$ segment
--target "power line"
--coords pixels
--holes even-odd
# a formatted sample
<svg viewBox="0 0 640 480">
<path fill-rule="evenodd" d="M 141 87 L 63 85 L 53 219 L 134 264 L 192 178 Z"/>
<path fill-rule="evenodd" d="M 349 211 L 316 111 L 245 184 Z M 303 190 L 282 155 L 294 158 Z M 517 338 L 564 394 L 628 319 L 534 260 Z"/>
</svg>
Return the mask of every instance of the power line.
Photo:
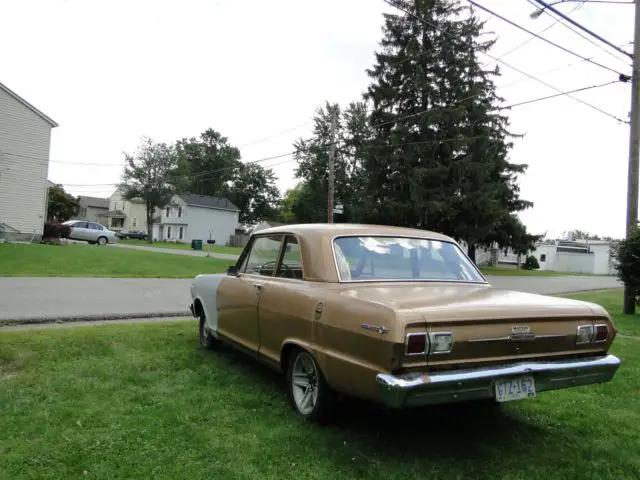
<svg viewBox="0 0 640 480">
<path fill-rule="evenodd" d="M 600 41 L 608 45 L 617 51 L 624 54 L 630 58 L 633 58 L 633 54 L 625 51 L 615 45 L 594 32 L 580 24 L 576 22 L 568 16 L 557 10 L 552 6 L 540 0 L 533 0 L 543 8 L 543 10 L 549 9 L 550 10 L 560 17 L 564 18 L 567 21 Z"/>
<path fill-rule="evenodd" d="M 578 31 L 563 21 L 561 17 L 555 17 L 545 9 L 543 12 L 550 17 L 555 19 L 554 23 L 559 23 L 563 26 L 603 51 L 609 55 L 613 58 L 621 62 L 624 62 L 626 66 L 629 66 L 626 61 L 623 60 L 601 45 Z M 538 8 L 536 4 L 531 0 L 527 0 L 530 4 L 537 8 Z M 584 4 L 583 1 L 580 6 Z"/>
<path fill-rule="evenodd" d="M 497 62 L 502 64 L 511 69 L 534 80 L 543 85 L 554 90 L 559 93 L 564 93 L 560 89 L 518 68 L 513 66 L 507 62 L 496 57 L 486 52 L 481 51 L 481 53 Z M 412 17 L 453 38 L 458 40 L 462 40 L 457 36 L 452 34 L 433 23 L 428 21 L 413 13 L 401 8 L 393 3 L 391 0 L 382 0 L 386 3 Z M 568 95 L 566 96 L 593 109 L 621 123 L 629 123 L 626 121 L 621 119 L 614 115 L 579 98 Z"/>
<path fill-rule="evenodd" d="M 497 57 L 501 59 L 507 55 L 522 47 L 534 39 L 535 37 L 531 36 L 524 41 L 514 47 L 506 52 Z M 557 24 L 561 22 L 559 18 L 552 23 L 548 26 L 539 32 L 538 31 L 538 36 L 551 28 Z M 568 14 L 570 14 L 584 5 L 584 0 L 576 5 L 570 10 Z M 530 2 L 531 4 L 531 0 L 527 0 Z"/>
<path fill-rule="evenodd" d="M 466 0 L 471 4 L 497 18 L 529 34 L 536 38 L 545 42 L 563 51 L 583 60 L 619 75 L 621 73 L 614 69 L 592 60 L 556 43 L 522 26 L 491 10 L 490 9 L 479 4 L 473 0 Z"/>
<path fill-rule="evenodd" d="M 538 102 L 549 99 L 567 95 L 572 93 L 576 93 L 582 91 L 590 90 L 614 84 L 615 83 L 619 83 L 619 81 L 611 81 L 605 83 L 576 89 L 552 95 L 537 98 L 529 100 L 508 105 L 500 108 L 503 109 L 509 109 L 515 107 Z"/>
</svg>

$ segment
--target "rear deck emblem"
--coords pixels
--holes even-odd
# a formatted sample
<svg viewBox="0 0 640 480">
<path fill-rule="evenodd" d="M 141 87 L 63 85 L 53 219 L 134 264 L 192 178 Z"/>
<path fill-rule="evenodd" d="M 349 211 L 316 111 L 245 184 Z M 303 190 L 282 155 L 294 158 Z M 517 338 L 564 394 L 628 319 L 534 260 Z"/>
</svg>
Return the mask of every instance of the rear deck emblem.
<svg viewBox="0 0 640 480">
<path fill-rule="evenodd" d="M 512 341 L 520 341 L 535 340 L 536 338 L 535 334 L 531 332 L 530 326 L 524 325 L 515 325 L 511 327 L 512 333 L 509 338 Z"/>
<path fill-rule="evenodd" d="M 377 331 L 380 334 L 388 333 L 389 331 L 386 327 L 382 326 L 373 325 L 365 323 L 363 323 L 362 325 L 361 323 L 361 328 L 371 330 Z"/>
</svg>

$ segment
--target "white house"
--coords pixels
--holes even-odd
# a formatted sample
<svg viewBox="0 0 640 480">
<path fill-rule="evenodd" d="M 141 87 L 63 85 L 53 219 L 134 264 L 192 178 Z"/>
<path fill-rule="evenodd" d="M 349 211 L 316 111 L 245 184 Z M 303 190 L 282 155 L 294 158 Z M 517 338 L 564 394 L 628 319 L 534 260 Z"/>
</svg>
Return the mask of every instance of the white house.
<svg viewBox="0 0 640 480">
<path fill-rule="evenodd" d="M 48 193 L 48 176 L 51 132 L 58 124 L 7 87 L 0 83 L 0 237 L 21 240 L 40 240 L 45 222 Z"/>
<path fill-rule="evenodd" d="M 238 226 L 239 209 L 231 202 L 224 198 L 199 195 L 182 194 L 174 195 L 169 206 L 156 212 L 153 222 L 153 239 L 157 241 L 172 241 L 189 243 L 194 239 L 208 240 L 213 239 L 217 245 L 226 245 Z"/>
</svg>

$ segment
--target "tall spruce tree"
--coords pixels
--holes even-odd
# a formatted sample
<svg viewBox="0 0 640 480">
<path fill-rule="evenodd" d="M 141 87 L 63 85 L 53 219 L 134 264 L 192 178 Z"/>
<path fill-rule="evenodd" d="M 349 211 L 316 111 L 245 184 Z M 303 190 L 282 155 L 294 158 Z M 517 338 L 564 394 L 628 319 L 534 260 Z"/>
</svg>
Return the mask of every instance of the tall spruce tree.
<svg viewBox="0 0 640 480">
<path fill-rule="evenodd" d="M 508 131 L 508 119 L 498 111 L 502 99 L 496 95 L 493 78 L 500 74 L 498 69 L 488 70 L 479 63 L 478 54 L 489 50 L 494 40 L 481 40 L 483 24 L 456 0 L 394 0 L 399 9 L 396 13 L 386 14 L 380 51 L 376 53 L 376 64 L 367 72 L 372 80 L 364 98 L 372 103 L 371 119 L 373 138 L 365 163 L 369 220 L 385 223 L 437 230 L 466 241 L 473 260 L 476 245 L 486 243 L 495 235 L 495 228 L 511 214 L 529 207 L 532 203 L 520 199 L 515 179 L 527 166 L 511 163 L 508 159 L 511 135 Z"/>
</svg>

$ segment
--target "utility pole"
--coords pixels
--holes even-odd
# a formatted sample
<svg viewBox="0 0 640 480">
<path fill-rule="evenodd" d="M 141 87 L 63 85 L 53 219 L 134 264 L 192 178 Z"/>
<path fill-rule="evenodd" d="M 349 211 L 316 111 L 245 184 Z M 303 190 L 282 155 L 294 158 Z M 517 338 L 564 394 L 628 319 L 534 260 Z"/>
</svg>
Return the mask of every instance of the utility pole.
<svg viewBox="0 0 640 480">
<path fill-rule="evenodd" d="M 630 119 L 629 151 L 628 170 L 627 203 L 626 234 L 628 239 L 632 231 L 637 225 L 638 218 L 639 184 L 640 130 L 640 64 L 639 60 L 640 52 L 640 8 L 638 4 L 640 0 L 635 0 L 634 46 Z M 635 314 L 635 295 L 630 285 L 625 285 L 623 310 L 625 314 Z"/>
<path fill-rule="evenodd" d="M 333 223 L 334 213 L 334 173 L 335 169 L 334 164 L 335 151 L 336 119 L 336 112 L 331 113 L 330 135 L 331 141 L 328 162 L 328 223 Z"/>
</svg>

